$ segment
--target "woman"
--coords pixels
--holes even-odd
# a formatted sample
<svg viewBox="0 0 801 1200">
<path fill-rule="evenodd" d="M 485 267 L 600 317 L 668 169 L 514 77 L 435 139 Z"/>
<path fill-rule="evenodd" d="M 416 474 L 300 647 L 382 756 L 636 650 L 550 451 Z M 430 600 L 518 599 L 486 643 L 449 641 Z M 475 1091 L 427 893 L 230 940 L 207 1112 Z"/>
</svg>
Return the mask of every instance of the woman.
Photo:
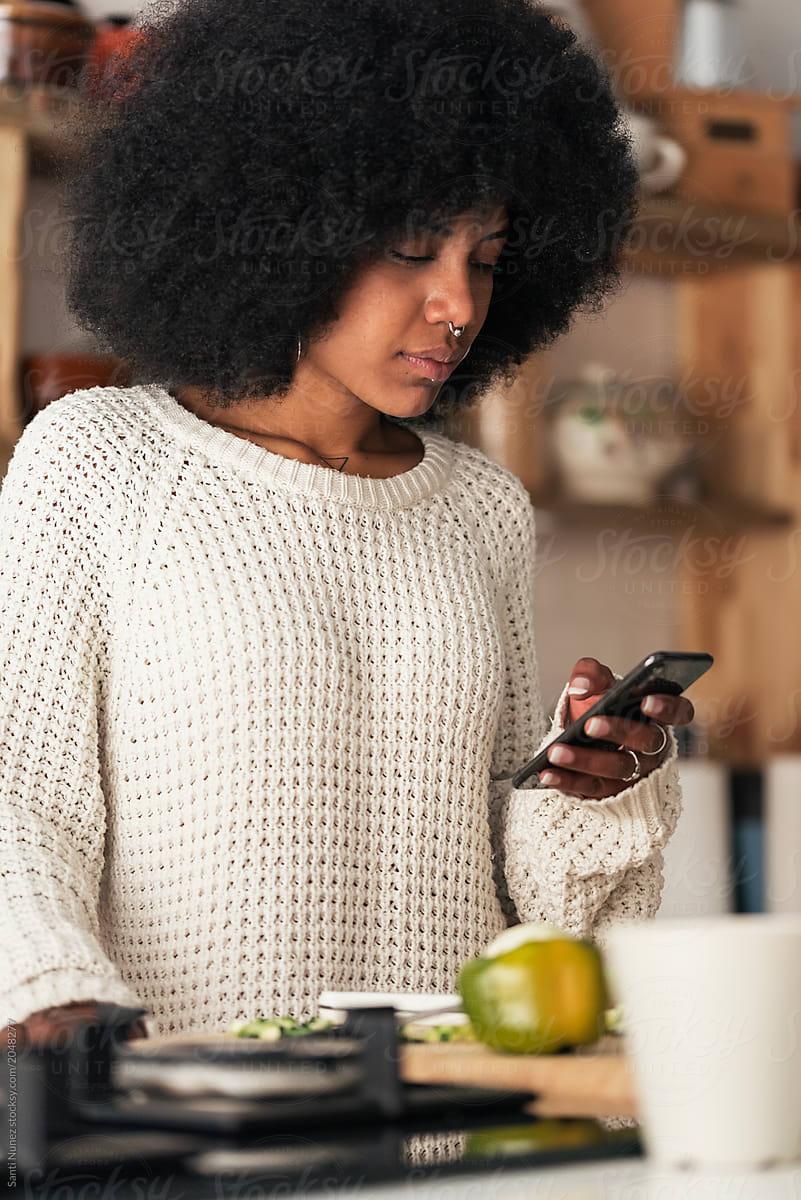
<svg viewBox="0 0 801 1200">
<path fill-rule="evenodd" d="M 3 1012 L 32 1030 L 50 1030 L 98 1000 L 148 1009 L 144 1033 L 212 1029 L 261 1014 L 314 1015 L 322 989 L 452 992 L 457 968 L 509 923 L 541 919 L 598 939 L 619 916 L 654 914 L 660 898 L 662 851 L 680 812 L 672 725 L 692 719 L 688 700 L 656 697 L 650 725 L 617 722 L 598 733 L 622 749 L 577 751 L 538 788 L 511 789 L 510 776 L 546 738 L 530 611 L 535 518 L 523 484 L 480 452 L 443 435 L 441 424 L 567 329 L 574 310 L 599 304 L 617 279 L 617 254 L 636 207 L 637 174 L 605 76 L 567 28 L 523 0 L 406 0 L 394 5 L 327 0 L 309 18 L 306 5 L 188 0 L 161 17 L 143 19 L 140 44 L 104 88 L 102 122 L 81 131 L 80 167 L 64 191 L 73 231 L 68 258 L 68 300 L 77 319 L 135 370 L 133 387 L 79 390 L 48 406 L 23 432 L 3 487 L 2 938 L 6 960 Z M 586 709 L 614 678 L 595 658 L 580 658 L 556 710 L 554 730 Z"/>
</svg>

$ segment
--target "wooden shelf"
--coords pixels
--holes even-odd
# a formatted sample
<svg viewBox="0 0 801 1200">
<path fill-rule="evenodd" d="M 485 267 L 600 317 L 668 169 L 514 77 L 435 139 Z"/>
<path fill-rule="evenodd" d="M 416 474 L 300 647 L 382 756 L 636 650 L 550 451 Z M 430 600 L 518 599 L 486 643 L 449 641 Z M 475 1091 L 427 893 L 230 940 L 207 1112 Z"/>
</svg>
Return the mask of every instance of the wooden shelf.
<svg viewBox="0 0 801 1200">
<path fill-rule="evenodd" d="M 9 441 L 4 438 L 0 438 L 0 484 L 7 473 L 8 467 L 14 452 L 15 444 Z"/>
<path fill-rule="evenodd" d="M 72 150 L 66 132 L 69 119 L 86 110 L 87 102 L 80 92 L 73 88 L 38 86 L 22 86 L 3 81 L 0 85 L 0 125 L 14 128 L 26 133 L 32 169 L 45 172 L 53 160 L 62 160 L 71 156 Z"/>
<path fill-rule="evenodd" d="M 537 509 L 548 512 L 561 524 L 566 526 L 592 528 L 622 523 L 634 523 L 653 530 L 681 530 L 694 526 L 726 532 L 746 531 L 750 529 L 777 529 L 789 525 L 795 518 L 792 510 L 763 507 L 732 498 L 703 498 L 693 501 L 668 496 L 660 497 L 648 505 L 578 502 L 554 492 L 530 491 L 532 502 Z"/>
<path fill-rule="evenodd" d="M 622 254 L 622 263 L 625 270 L 671 278 L 702 276 L 757 262 L 775 264 L 801 261 L 801 217 L 797 211 L 784 217 L 722 210 L 665 194 L 643 196 L 638 216 Z"/>
<path fill-rule="evenodd" d="M 723 210 L 663 193 L 655 195 L 643 193 L 639 214 L 622 257 L 625 270 L 669 276 L 680 274 L 705 274 L 756 260 L 771 262 L 801 261 L 801 217 L 797 211 L 784 218 L 754 213 Z M 16 126 L 28 134 L 30 149 L 45 160 L 70 156 L 71 150 L 64 124 L 79 111 L 85 111 L 92 103 L 75 88 L 15 85 L 7 82 L 0 84 L 0 124 Z"/>
</svg>

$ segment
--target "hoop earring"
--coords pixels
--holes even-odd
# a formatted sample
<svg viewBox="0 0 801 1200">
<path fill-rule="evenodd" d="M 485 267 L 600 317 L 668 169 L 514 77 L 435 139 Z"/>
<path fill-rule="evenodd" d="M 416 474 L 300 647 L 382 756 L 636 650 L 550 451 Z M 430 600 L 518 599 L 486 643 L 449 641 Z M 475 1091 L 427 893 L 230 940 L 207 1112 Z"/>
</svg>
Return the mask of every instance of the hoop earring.
<svg viewBox="0 0 801 1200">
<path fill-rule="evenodd" d="M 300 361 L 301 355 L 301 339 L 299 335 L 297 340 L 298 344 L 298 349 L 297 354 L 296 365 Z"/>
</svg>

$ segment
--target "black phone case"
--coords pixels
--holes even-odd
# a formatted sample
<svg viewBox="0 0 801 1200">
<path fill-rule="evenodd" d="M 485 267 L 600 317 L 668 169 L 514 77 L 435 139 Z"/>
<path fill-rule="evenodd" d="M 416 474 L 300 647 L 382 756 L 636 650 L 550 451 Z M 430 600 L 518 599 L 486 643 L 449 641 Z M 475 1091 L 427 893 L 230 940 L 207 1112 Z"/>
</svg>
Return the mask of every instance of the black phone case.
<svg viewBox="0 0 801 1200">
<path fill-rule="evenodd" d="M 650 693 L 679 694 L 713 664 L 712 656 L 707 654 L 682 654 L 671 652 L 655 652 L 638 664 L 623 678 L 615 683 L 585 714 L 555 737 L 512 777 L 512 784 L 516 789 L 531 776 L 551 766 L 547 756 L 549 750 L 555 743 L 605 749 L 617 749 L 617 744 L 592 737 L 584 732 L 584 725 L 592 716 L 599 715 L 622 717 L 648 724 L 650 720 L 640 707 L 643 697 Z M 659 673 L 669 661 L 681 661 L 698 668 L 694 678 L 683 686 Z"/>
</svg>

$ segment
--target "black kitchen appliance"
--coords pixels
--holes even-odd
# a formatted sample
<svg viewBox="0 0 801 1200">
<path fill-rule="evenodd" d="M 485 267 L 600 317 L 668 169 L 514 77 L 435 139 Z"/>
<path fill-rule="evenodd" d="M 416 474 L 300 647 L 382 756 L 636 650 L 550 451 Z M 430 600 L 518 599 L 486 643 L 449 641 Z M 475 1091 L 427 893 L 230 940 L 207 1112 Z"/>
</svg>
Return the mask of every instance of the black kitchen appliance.
<svg viewBox="0 0 801 1200">
<path fill-rule="evenodd" d="M 370 1184 L 642 1154 L 635 1129 L 608 1130 L 594 1120 L 537 1120 L 524 1112 L 533 1094 L 481 1088 L 407 1084 L 398 1077 L 398 1016 L 392 1007 L 347 1010 L 345 1023 L 323 1034 L 304 1034 L 271 1042 L 229 1036 L 125 1041 L 125 1030 L 146 1011 L 100 1004 L 96 1018 L 78 1027 L 58 1048 L 8 1048 L 1 1078 L 7 1112 L 3 1130 L 6 1183 L 24 1185 L 26 1196 L 64 1195 L 64 1189 L 92 1179 L 128 1189 L 159 1185 L 159 1198 L 238 1195 L 257 1186 L 261 1195 L 305 1194 L 326 1186 L 362 1188 Z"/>
</svg>

